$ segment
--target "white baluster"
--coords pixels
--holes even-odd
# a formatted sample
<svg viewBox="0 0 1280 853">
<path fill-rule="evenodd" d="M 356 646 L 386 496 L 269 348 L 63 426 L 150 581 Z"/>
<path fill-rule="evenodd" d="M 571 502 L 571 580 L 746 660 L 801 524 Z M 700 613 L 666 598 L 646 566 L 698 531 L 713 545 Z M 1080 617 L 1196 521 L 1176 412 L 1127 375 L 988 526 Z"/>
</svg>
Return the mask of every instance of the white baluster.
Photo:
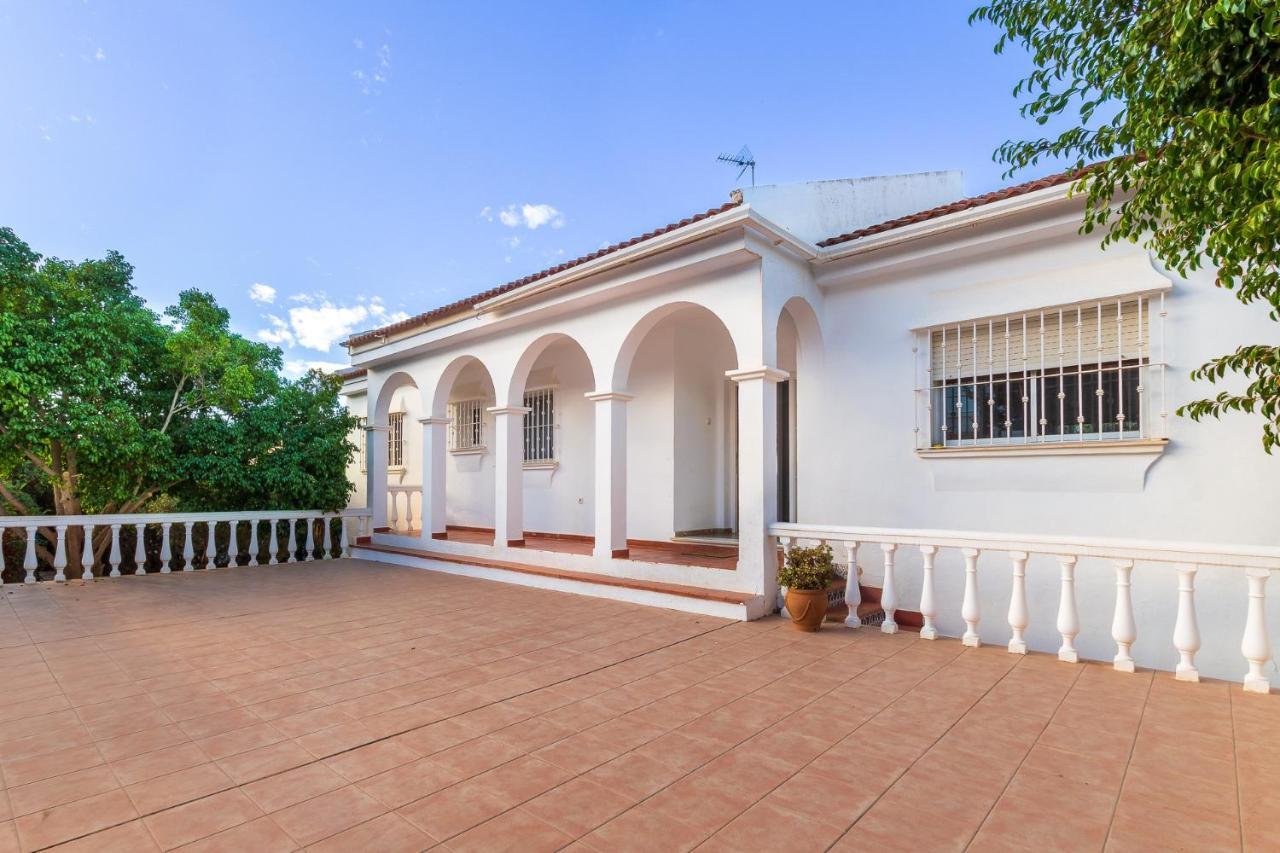
<svg viewBox="0 0 1280 853">
<path fill-rule="evenodd" d="M 962 618 L 966 624 L 966 630 L 963 635 L 962 642 L 965 646 L 979 647 L 981 643 L 978 630 L 981 614 L 978 592 L 977 561 L 981 550 L 973 548 L 963 548 L 962 552 L 965 562 L 965 586 L 961 612 Z"/>
<path fill-rule="evenodd" d="M 1194 591 L 1195 576 L 1198 568 L 1196 565 L 1178 565 L 1177 569 L 1178 575 L 1178 610 L 1173 639 L 1174 645 L 1179 653 L 1180 658 L 1175 671 L 1176 680 L 1196 682 L 1200 680 L 1199 674 L 1194 662 L 1195 653 L 1201 648 L 1201 642 L 1195 608 Z"/>
<path fill-rule="evenodd" d="M 938 548 L 932 545 L 923 545 L 918 547 L 921 553 L 923 562 L 923 573 L 920 606 L 923 619 L 923 625 L 920 634 L 921 639 L 935 640 L 938 634 L 935 624 L 936 613 L 934 577 L 934 563 Z"/>
<path fill-rule="evenodd" d="M 81 557 L 82 575 L 82 580 L 91 580 L 94 576 L 93 572 L 94 560 L 93 538 L 94 526 L 90 524 L 86 524 L 82 526 L 82 553 Z"/>
<path fill-rule="evenodd" d="M 68 560 L 66 552 L 66 525 L 56 525 L 56 539 L 53 562 L 53 566 L 55 570 L 55 581 L 66 581 L 66 577 L 65 570 L 68 564 Z"/>
<path fill-rule="evenodd" d="M 278 519 L 272 518 L 269 523 L 269 534 L 268 538 L 269 556 L 269 565 L 277 565 L 279 561 L 278 558 Z"/>
<path fill-rule="evenodd" d="M 394 532 L 399 530 L 398 519 L 398 511 L 399 495 L 397 491 L 391 490 L 389 494 L 388 506 L 390 515 L 389 522 L 390 529 Z"/>
<path fill-rule="evenodd" d="M 1272 655 L 1266 621 L 1265 600 L 1266 585 L 1270 576 L 1270 570 L 1253 568 L 1247 570 L 1248 586 L 1248 610 L 1241 650 L 1249 665 L 1249 670 L 1244 679 L 1245 692 L 1270 693 L 1269 679 L 1264 673 L 1264 666 L 1271 659 Z"/>
<path fill-rule="evenodd" d="M 305 561 L 312 560 L 314 556 L 314 543 L 315 519 L 309 517 L 305 519 L 306 523 L 305 552 L 303 559 Z"/>
<path fill-rule="evenodd" d="M 34 526 L 27 526 L 25 530 L 26 534 L 26 546 L 23 567 L 25 571 L 24 583 L 31 584 L 37 581 L 36 573 L 38 565 L 36 553 L 36 543 L 38 528 Z"/>
<path fill-rule="evenodd" d="M 1131 653 L 1131 648 L 1136 639 L 1136 626 L 1132 609 L 1131 586 L 1131 575 L 1134 564 L 1133 560 L 1113 560 L 1116 573 L 1116 599 L 1112 630 L 1112 636 L 1117 645 L 1117 653 L 1114 659 L 1114 668 L 1118 671 L 1134 673 L 1135 665 Z"/>
<path fill-rule="evenodd" d="M 340 542 L 339 540 L 340 551 L 343 557 L 350 558 L 352 554 L 351 518 L 344 516 L 340 518 L 339 533 Z"/>
<path fill-rule="evenodd" d="M 777 604 L 780 615 L 785 618 L 789 618 L 790 614 L 786 607 L 786 596 L 788 588 L 780 585 L 778 592 L 778 600 Z M 783 549 L 783 559 L 785 565 L 794 540 L 790 537 L 785 536 L 777 538 Z"/>
<path fill-rule="evenodd" d="M 845 622 L 846 626 L 856 628 L 861 626 L 861 620 L 858 614 L 858 609 L 861 603 L 860 585 L 858 576 L 857 557 L 860 542 L 847 540 L 844 544 L 846 553 L 847 571 L 845 594 L 844 596 L 848 611 Z"/>
<path fill-rule="evenodd" d="M 146 563 L 145 540 L 145 524 L 134 524 L 135 536 L 135 546 L 134 553 L 135 575 L 143 575 L 147 574 Z"/>
<path fill-rule="evenodd" d="M 205 570 L 211 570 L 216 568 L 216 521 L 208 521 L 206 525 L 207 536 L 205 550 Z M 232 539 L 234 537 L 234 528 L 231 532 Z"/>
<path fill-rule="evenodd" d="M 248 565 L 252 566 L 256 566 L 260 565 L 260 548 L 258 532 L 261 521 L 256 518 L 252 518 L 249 523 L 250 527 L 249 556 Z"/>
<path fill-rule="evenodd" d="M 172 522 L 161 522 L 162 534 L 161 551 L 160 555 L 161 565 L 160 573 L 165 574 L 171 573 L 172 550 L 171 541 L 171 530 Z"/>
<path fill-rule="evenodd" d="M 1077 663 L 1079 659 L 1078 653 L 1074 645 L 1074 638 L 1079 634 L 1079 619 L 1075 595 L 1074 578 L 1077 557 L 1070 555 L 1057 557 L 1061 570 L 1061 586 L 1059 607 L 1056 626 L 1062 638 L 1062 642 L 1058 653 L 1059 661 Z"/>
<path fill-rule="evenodd" d="M 121 524 L 111 524 L 111 545 L 109 557 L 111 565 L 109 577 L 117 577 L 121 576 L 120 567 L 122 560 L 120 541 Z"/>
<path fill-rule="evenodd" d="M 288 544 L 289 550 L 287 562 L 293 562 L 297 561 L 297 553 L 298 549 L 297 538 L 297 518 L 292 518 L 288 520 L 289 530 Z"/>
<path fill-rule="evenodd" d="M 194 559 L 194 523 L 190 522 L 184 523 L 183 572 L 190 572 L 194 571 L 194 567 L 193 563 Z"/>
<path fill-rule="evenodd" d="M 1027 552 L 1016 551 L 1009 554 L 1013 565 L 1013 581 L 1008 616 L 1008 622 L 1013 633 L 1008 645 L 1008 652 L 1015 654 L 1027 654 L 1027 648 L 1024 633 L 1029 623 L 1029 615 L 1026 594 L 1026 567 L 1029 556 Z"/>
<path fill-rule="evenodd" d="M 898 602 L 896 589 L 895 568 L 895 553 L 898 545 L 892 543 L 880 543 L 884 556 L 884 577 L 880 603 L 885 615 L 881 628 L 882 633 L 893 634 L 898 633 L 898 626 L 894 618 Z"/>
</svg>

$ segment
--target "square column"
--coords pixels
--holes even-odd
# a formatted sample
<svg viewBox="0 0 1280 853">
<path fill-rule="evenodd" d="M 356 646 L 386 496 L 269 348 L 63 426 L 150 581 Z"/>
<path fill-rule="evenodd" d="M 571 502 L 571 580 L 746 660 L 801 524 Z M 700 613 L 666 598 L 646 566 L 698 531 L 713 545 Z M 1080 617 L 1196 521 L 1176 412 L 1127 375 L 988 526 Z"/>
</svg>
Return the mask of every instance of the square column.
<svg viewBox="0 0 1280 853">
<path fill-rule="evenodd" d="M 768 535 L 768 526 L 777 521 L 777 383 L 788 378 L 788 373 L 771 367 L 761 367 L 728 371 L 725 375 L 738 385 L 738 523 L 739 553 L 738 572 L 748 581 L 751 591 L 764 597 L 767 610 L 771 611 L 777 599 L 777 541 Z"/>
<path fill-rule="evenodd" d="M 526 407 L 514 406 L 510 407 L 493 407 L 486 410 L 495 417 L 495 546 L 520 547 L 524 546 L 523 515 L 523 416 L 532 410 Z"/>
<path fill-rule="evenodd" d="M 446 490 L 445 465 L 447 430 L 450 421 L 446 418 L 422 418 L 418 420 L 422 427 L 422 476 L 421 539 L 428 543 L 432 538 L 441 539 L 446 538 Z"/>
<path fill-rule="evenodd" d="M 627 464 L 626 403 L 633 399 L 631 395 L 615 392 L 592 392 L 584 395 L 595 403 L 594 420 L 594 557 L 604 559 L 629 557 L 626 526 L 627 512 Z"/>
<path fill-rule="evenodd" d="M 371 512 L 371 529 L 376 530 L 388 527 L 388 503 L 387 480 L 388 452 L 388 426 L 367 425 L 365 429 L 366 453 L 366 503 Z"/>
</svg>

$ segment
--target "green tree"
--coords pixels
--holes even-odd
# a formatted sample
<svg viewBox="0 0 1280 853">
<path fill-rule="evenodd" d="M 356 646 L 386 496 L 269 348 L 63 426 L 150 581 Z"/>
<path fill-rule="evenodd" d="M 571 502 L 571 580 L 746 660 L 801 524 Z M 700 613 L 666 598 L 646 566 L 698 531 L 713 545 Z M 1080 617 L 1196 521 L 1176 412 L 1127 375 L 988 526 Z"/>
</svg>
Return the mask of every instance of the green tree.
<svg viewBox="0 0 1280 853">
<path fill-rule="evenodd" d="M 995 51 L 1014 43 L 1029 51 L 1035 67 L 1014 89 L 1024 115 L 1041 124 L 1064 119 L 1069 126 L 1055 136 L 1005 142 L 996 154 L 1013 171 L 1049 158 L 1065 158 L 1082 171 L 1075 189 L 1084 192 L 1084 232 L 1105 228 L 1104 245 L 1119 240 L 1142 241 L 1168 269 L 1184 276 L 1207 262 L 1216 270 L 1217 283 L 1245 303 L 1264 302 L 1273 320 L 1280 320 L 1280 73 L 1280 5 L 1274 0 L 995 0 L 976 9 L 969 20 L 988 22 L 1001 30 Z M 1247 378 L 1247 387 L 1183 405 L 1178 412 L 1197 420 L 1232 410 L 1259 413 L 1263 419 L 1263 445 L 1268 453 L 1280 442 L 1280 346 L 1260 343 L 1242 346 L 1195 369 L 1192 378 L 1217 382 L 1230 373 Z"/>
<path fill-rule="evenodd" d="M 355 449 L 347 438 L 356 421 L 342 409 L 337 378 L 313 373 L 293 382 L 280 377 L 281 351 L 231 333 L 228 313 L 207 293 L 188 289 L 160 318 L 132 290 L 132 267 L 117 253 L 79 263 L 40 258 L 8 228 L 0 228 L 0 511 L 15 514 L 129 513 L 155 506 L 192 511 L 230 509 L 341 509 L 352 491 L 344 471 Z"/>
</svg>

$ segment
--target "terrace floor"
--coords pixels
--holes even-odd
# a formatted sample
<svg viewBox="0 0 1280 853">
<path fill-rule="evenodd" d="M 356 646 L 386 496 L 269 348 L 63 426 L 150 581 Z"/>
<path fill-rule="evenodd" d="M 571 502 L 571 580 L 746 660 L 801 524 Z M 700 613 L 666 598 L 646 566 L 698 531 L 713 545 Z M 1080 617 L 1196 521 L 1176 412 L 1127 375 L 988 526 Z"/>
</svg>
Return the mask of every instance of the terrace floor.
<svg viewBox="0 0 1280 853">
<path fill-rule="evenodd" d="M 966 649 L 957 642 L 828 626 L 818 635 L 801 634 L 779 619 L 740 623 L 355 560 L 14 587 L 0 589 L 0 849 L 154 850 L 493 850 L 850 850 L 875 846 L 923 850 L 1280 849 L 1280 696 L 1244 695 L 1237 684 L 1177 684 L 1168 673 L 1118 674 L 1101 664 L 1068 665 L 1044 655 L 1013 656 L 998 648 Z"/>
</svg>

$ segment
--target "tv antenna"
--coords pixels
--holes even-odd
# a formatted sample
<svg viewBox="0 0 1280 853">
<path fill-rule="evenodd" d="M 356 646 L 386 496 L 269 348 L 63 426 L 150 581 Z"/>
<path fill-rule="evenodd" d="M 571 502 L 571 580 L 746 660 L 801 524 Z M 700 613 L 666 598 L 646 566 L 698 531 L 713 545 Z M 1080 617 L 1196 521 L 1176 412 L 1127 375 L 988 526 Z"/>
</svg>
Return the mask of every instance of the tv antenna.
<svg viewBox="0 0 1280 853">
<path fill-rule="evenodd" d="M 755 187 L 755 172 L 756 162 L 752 153 L 745 144 L 736 155 L 721 154 L 715 160 L 740 167 L 737 178 L 741 178 L 749 169 L 751 174 L 751 185 Z"/>
</svg>

